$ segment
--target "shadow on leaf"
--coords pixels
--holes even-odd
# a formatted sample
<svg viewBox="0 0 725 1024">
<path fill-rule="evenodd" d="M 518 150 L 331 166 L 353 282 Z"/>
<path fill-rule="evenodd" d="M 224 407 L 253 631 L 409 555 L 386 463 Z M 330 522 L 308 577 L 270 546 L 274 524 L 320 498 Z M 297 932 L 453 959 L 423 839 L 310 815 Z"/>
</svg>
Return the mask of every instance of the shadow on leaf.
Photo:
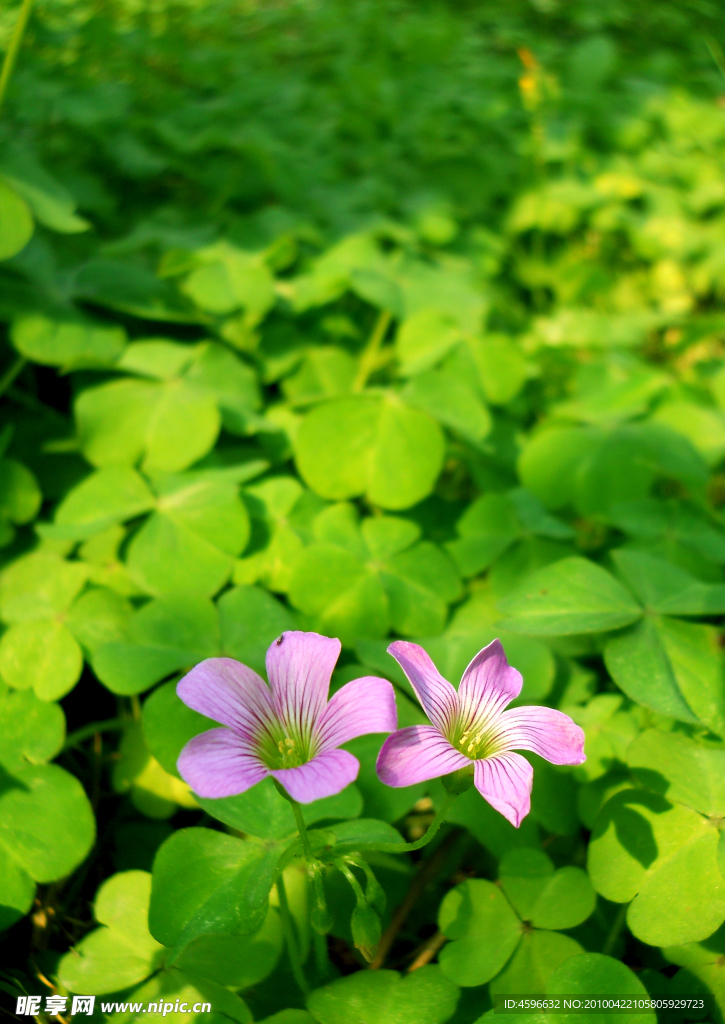
<svg viewBox="0 0 725 1024">
<path fill-rule="evenodd" d="M 23 782 L 0 766 L 0 796 L 13 789 L 17 789 L 26 792 L 30 792 L 30 788 Z"/>
<path fill-rule="evenodd" d="M 659 794 L 635 790 L 626 790 L 615 795 L 602 809 L 593 829 L 592 840 L 599 838 L 613 825 L 616 832 L 617 839 L 623 848 L 646 869 L 657 859 L 658 847 L 651 824 L 637 808 L 642 807 L 655 814 L 662 814 L 673 806 Z"/>
</svg>

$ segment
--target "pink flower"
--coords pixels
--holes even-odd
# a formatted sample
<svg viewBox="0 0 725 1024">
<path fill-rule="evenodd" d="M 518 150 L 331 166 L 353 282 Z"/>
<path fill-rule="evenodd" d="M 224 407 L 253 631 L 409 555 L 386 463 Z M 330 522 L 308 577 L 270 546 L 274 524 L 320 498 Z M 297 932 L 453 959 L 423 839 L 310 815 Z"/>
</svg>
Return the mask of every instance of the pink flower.
<svg viewBox="0 0 725 1024">
<path fill-rule="evenodd" d="M 346 684 L 328 700 L 330 678 L 341 649 L 340 641 L 309 632 L 290 631 L 282 634 L 268 649 L 266 663 L 269 686 L 251 668 L 229 658 L 212 658 L 198 664 L 177 685 L 178 696 L 190 707 L 223 725 L 198 735 L 186 744 L 177 761 L 179 772 L 195 793 L 204 798 L 219 798 L 242 793 L 267 776 L 272 775 L 294 799 L 304 804 L 338 793 L 357 777 L 360 763 L 351 753 L 336 748 L 349 740 L 368 733 L 389 732 L 398 726 L 393 686 L 386 680 L 367 676 Z"/>
<path fill-rule="evenodd" d="M 497 638 L 475 656 L 464 672 L 458 691 L 440 675 L 426 652 L 413 642 L 396 641 L 387 648 L 404 670 L 432 724 L 402 728 L 386 739 L 377 761 L 377 774 L 385 784 L 396 787 L 406 786 L 466 769 L 473 770 L 473 782 L 482 796 L 517 828 L 529 811 L 533 776 L 533 767 L 515 749 L 531 750 L 554 764 L 576 765 L 585 761 L 583 731 L 567 715 L 547 707 L 533 706 L 504 710 L 520 693 L 523 682 L 521 673 L 509 666 L 501 643 Z"/>
</svg>

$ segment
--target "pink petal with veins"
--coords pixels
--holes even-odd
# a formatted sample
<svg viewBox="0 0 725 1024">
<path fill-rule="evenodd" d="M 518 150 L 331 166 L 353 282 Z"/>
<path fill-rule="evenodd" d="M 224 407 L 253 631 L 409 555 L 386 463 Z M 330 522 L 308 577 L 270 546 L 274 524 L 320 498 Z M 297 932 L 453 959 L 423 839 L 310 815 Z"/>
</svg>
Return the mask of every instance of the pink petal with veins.
<svg viewBox="0 0 725 1024">
<path fill-rule="evenodd" d="M 230 658 L 212 658 L 199 663 L 178 682 L 176 692 L 185 704 L 200 713 L 228 727 L 239 736 L 249 738 L 257 735 L 274 716 L 271 694 L 268 687 L 258 674 L 246 666 Z"/>
<path fill-rule="evenodd" d="M 552 763 L 563 765 L 577 765 L 585 762 L 584 745 L 585 736 L 582 729 L 567 715 L 557 710 L 541 706 L 526 706 L 507 710 L 502 713 L 499 719 L 497 732 L 507 749 L 518 749 L 531 750 Z"/>
<path fill-rule="evenodd" d="M 300 803 L 305 804 L 327 797 L 335 795 L 340 792 L 356 779 L 359 771 L 359 761 L 349 752 L 337 749 L 324 751 L 299 767 L 288 769 L 274 770 L 269 773 L 282 785 L 292 798 Z"/>
<path fill-rule="evenodd" d="M 509 666 L 503 647 L 499 639 L 495 639 L 474 657 L 464 672 L 458 691 L 461 724 L 463 729 L 479 728 L 498 714 L 514 699 L 519 696 L 523 683 L 522 675 L 514 668 Z"/>
<path fill-rule="evenodd" d="M 377 774 L 383 783 L 396 787 L 407 786 L 451 773 L 472 764 L 471 760 L 455 749 L 436 727 L 428 725 L 415 725 L 398 730 L 385 740 L 378 757 L 376 766 Z"/>
<path fill-rule="evenodd" d="M 393 686 L 390 682 L 381 678 L 369 676 L 354 680 L 345 685 L 333 695 L 317 724 L 315 734 L 321 750 L 333 749 L 354 738 L 371 733 L 390 733 L 397 728 L 397 713 Z"/>
<path fill-rule="evenodd" d="M 269 774 L 269 770 L 257 757 L 254 747 L 227 728 L 222 727 L 204 732 L 192 738 L 182 750 L 177 763 L 180 774 L 195 793 L 202 798 L 216 799 L 236 795 L 246 791 Z"/>
<path fill-rule="evenodd" d="M 312 632 L 287 631 L 271 644 L 266 655 L 266 665 L 275 713 L 286 726 L 286 731 L 300 736 L 309 736 L 316 722 L 323 712 L 326 706 L 331 676 L 341 650 L 341 641 Z"/>
<path fill-rule="evenodd" d="M 530 812 L 530 798 L 533 782 L 533 768 L 521 755 L 510 752 L 475 761 L 474 783 L 480 794 L 516 828 L 520 826 L 522 820 Z"/>
<path fill-rule="evenodd" d="M 396 641 L 388 646 L 388 651 L 401 665 L 430 721 L 444 734 L 449 734 L 456 722 L 458 711 L 458 698 L 455 688 L 441 676 L 430 658 L 423 648 L 416 644 L 405 641 Z"/>
</svg>

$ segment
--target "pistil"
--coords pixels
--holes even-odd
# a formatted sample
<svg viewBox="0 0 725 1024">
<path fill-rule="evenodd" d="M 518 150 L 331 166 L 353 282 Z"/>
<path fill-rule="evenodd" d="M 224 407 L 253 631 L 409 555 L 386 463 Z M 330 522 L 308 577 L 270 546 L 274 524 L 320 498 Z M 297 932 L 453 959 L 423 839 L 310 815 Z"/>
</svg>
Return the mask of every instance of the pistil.
<svg viewBox="0 0 725 1024">
<path fill-rule="evenodd" d="M 284 740 L 280 740 L 277 745 L 278 750 L 281 757 L 281 768 L 286 768 L 299 767 L 305 760 L 295 741 L 289 737 L 285 737 Z"/>
<path fill-rule="evenodd" d="M 454 737 L 451 741 L 456 748 L 462 753 L 473 760 L 482 759 L 496 752 L 494 730 L 482 728 L 479 724 L 478 728 L 472 727 L 466 729 L 458 738 Z"/>
</svg>

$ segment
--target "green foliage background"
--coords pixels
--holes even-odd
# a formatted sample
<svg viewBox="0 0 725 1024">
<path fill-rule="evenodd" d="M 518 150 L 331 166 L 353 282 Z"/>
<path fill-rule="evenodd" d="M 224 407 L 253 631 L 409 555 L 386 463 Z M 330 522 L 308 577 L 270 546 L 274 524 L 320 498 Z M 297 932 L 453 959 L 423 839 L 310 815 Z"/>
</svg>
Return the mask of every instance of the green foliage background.
<svg viewBox="0 0 725 1024">
<path fill-rule="evenodd" d="M 719 4 L 598 0 L 465 3 L 341 2 L 38 0 L 0 120 L 0 328 L 3 332 L 0 485 L 0 915 L 3 994 L 93 993 L 113 1001 L 211 1000 L 214 1020 L 275 1020 L 280 1024 L 468 1024 L 490 1013 L 494 994 L 711 995 L 713 1020 L 725 1013 L 725 679 L 723 661 L 725 534 L 725 65 Z M 376 672 L 396 684 L 401 726 L 424 720 L 404 678 L 384 651 L 392 635 L 420 641 L 454 684 L 473 654 L 497 635 L 526 679 L 521 701 L 561 708 L 585 728 L 587 763 L 560 769 L 536 758 L 531 814 L 516 831 L 472 790 L 456 803 L 448 825 L 420 857 L 368 856 L 387 896 L 384 970 L 364 971 L 349 928 L 354 899 L 339 872 L 325 879 L 335 923 L 322 947 L 308 929 L 307 894 L 290 810 L 265 782 L 241 797 L 198 803 L 175 771 L 180 747 L 210 724 L 175 698 L 174 681 L 200 659 L 225 654 L 263 671 L 266 646 L 285 628 L 317 629 L 344 642 L 333 686 Z M 394 791 L 379 784 L 373 767 L 382 736 L 350 743 L 362 766 L 357 784 L 304 810 L 323 843 L 419 837 L 443 799 L 439 782 Z M 306 1002 L 289 972 L 273 880 L 281 863 L 313 991 Z M 19 7 L 0 10 L 0 45 L 8 46 Z"/>
</svg>

